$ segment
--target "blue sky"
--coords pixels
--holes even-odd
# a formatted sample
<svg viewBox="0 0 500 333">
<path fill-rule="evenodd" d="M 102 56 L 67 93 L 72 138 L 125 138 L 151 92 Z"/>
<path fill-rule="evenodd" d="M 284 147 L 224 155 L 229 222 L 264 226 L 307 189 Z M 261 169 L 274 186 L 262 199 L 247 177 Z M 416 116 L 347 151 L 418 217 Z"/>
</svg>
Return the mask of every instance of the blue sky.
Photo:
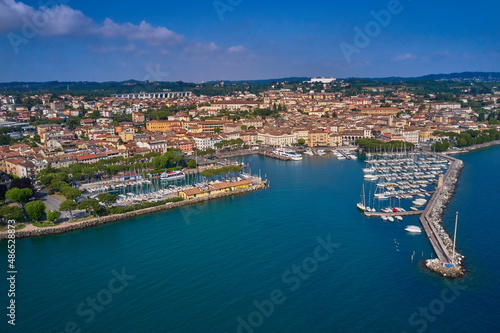
<svg viewBox="0 0 500 333">
<path fill-rule="evenodd" d="M 276 78 L 297 76 L 372 77 L 407 76 L 468 71 L 500 71 L 500 3 L 496 1 L 423 1 L 397 0 L 318 1 L 307 3 L 303 1 L 218 0 L 194 1 L 67 0 L 0 0 L 0 81 L 118 81 L 130 79 L 199 82 L 213 80 L 238 80 Z M 373 13 L 381 14 L 378 22 Z"/>
</svg>

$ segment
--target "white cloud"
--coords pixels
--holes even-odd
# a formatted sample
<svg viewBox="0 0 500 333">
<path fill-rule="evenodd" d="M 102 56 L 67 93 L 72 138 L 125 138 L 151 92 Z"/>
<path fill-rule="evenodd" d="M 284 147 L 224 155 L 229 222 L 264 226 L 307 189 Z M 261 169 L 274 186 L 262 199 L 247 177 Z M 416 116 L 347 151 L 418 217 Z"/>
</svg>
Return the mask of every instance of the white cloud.
<svg viewBox="0 0 500 333">
<path fill-rule="evenodd" d="M 135 25 L 129 22 L 123 23 L 116 23 L 108 18 L 101 24 L 86 16 L 80 11 L 71 8 L 65 5 L 59 5 L 49 8 L 41 7 L 37 9 L 20 2 L 13 0 L 0 0 L 0 33 L 13 32 L 25 34 L 25 30 L 32 34 L 39 34 L 43 36 L 77 36 L 88 35 L 110 39 L 119 39 L 131 42 L 136 41 L 142 41 L 153 46 L 171 46 L 176 45 L 182 42 L 184 37 L 162 26 L 154 27 L 143 20 L 139 25 Z"/>
<path fill-rule="evenodd" d="M 229 48 L 228 51 L 230 53 L 241 53 L 241 52 L 245 51 L 245 50 L 244 46 L 240 45 L 236 46 L 234 46 Z"/>
<path fill-rule="evenodd" d="M 145 21 L 135 24 L 128 22 L 119 23 L 107 18 L 102 22 L 97 22 L 80 11 L 65 5 L 69 0 L 54 0 L 55 5 L 49 8 L 45 7 L 36 8 L 15 0 L 0 0 L 0 33 L 13 33 L 25 39 L 30 39 L 36 36 L 53 37 L 66 37 L 85 38 L 89 43 L 88 49 L 93 53 L 102 54 L 108 54 L 114 52 L 146 54 L 152 51 L 144 46 L 156 47 L 156 53 L 163 56 L 170 55 L 174 47 L 183 54 L 198 57 L 206 57 L 210 55 L 229 55 L 242 54 L 247 50 L 241 45 L 237 45 L 227 48 L 221 47 L 212 42 L 203 42 L 185 39 L 185 37 L 163 26 L 154 26 Z"/>
<path fill-rule="evenodd" d="M 394 61 L 400 62 L 404 61 L 415 60 L 416 58 L 418 58 L 410 53 L 406 53 L 408 54 L 400 55 L 392 59 Z"/>
<path fill-rule="evenodd" d="M 114 52 L 119 52 L 128 53 L 132 52 L 137 51 L 137 47 L 133 44 L 127 44 L 129 45 L 121 46 L 89 46 L 89 50 L 90 50 L 95 53 L 100 54 L 108 54 Z"/>
<path fill-rule="evenodd" d="M 6 32 L 17 29 L 21 28 L 23 23 L 22 18 L 32 16 L 36 12 L 33 8 L 22 3 L 18 3 L 13 0 L 0 0 L 0 33 Z"/>
<path fill-rule="evenodd" d="M 107 18 L 102 27 L 99 28 L 99 33 L 101 33 L 104 38 L 122 38 L 131 41 L 144 41 L 150 45 L 157 46 L 166 46 L 177 45 L 183 41 L 183 37 L 164 27 L 154 27 L 143 20 L 138 26 L 130 23 L 119 24 L 112 21 L 111 19 Z"/>
<path fill-rule="evenodd" d="M 218 51 L 221 49 L 214 42 L 206 43 L 199 42 L 195 42 L 185 48 L 184 51 L 185 54 L 203 55 L 207 55 L 214 52 Z"/>
<path fill-rule="evenodd" d="M 65 5 L 59 5 L 49 8 L 43 7 L 36 9 L 23 3 L 12 0 L 0 0 L 0 33 L 21 30 L 21 33 L 34 34 L 38 34 L 46 36 L 80 35 L 90 33 L 96 29 L 97 25 L 93 20 L 85 16 L 81 11 L 73 9 Z"/>
</svg>

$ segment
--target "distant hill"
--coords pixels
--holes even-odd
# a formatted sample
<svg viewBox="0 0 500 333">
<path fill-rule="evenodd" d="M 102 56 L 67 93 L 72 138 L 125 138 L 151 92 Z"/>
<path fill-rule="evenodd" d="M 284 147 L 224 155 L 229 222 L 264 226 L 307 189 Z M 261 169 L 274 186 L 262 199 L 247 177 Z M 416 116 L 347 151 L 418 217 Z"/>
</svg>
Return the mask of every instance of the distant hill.
<svg viewBox="0 0 500 333">
<path fill-rule="evenodd" d="M 217 80 L 206 82 L 206 84 L 219 84 L 224 81 L 224 84 L 242 84 L 246 83 L 251 84 L 269 84 L 275 82 L 300 82 L 307 81 L 311 80 L 311 77 L 290 77 L 288 78 L 270 79 L 248 80 L 229 81 L 225 80 Z"/>
<path fill-rule="evenodd" d="M 14 94 L 17 93 L 34 93 L 41 94 L 49 92 L 59 94 L 88 95 L 87 94 L 104 96 L 108 96 L 112 94 L 165 91 L 191 91 L 198 93 L 210 95 L 224 94 L 232 90 L 228 86 L 243 86 L 236 89 L 244 88 L 243 85 L 249 85 L 252 92 L 256 93 L 270 88 L 270 84 L 274 82 L 298 82 L 309 81 L 311 77 L 290 77 L 286 78 L 253 80 L 244 80 L 232 81 L 220 80 L 203 83 L 188 83 L 180 81 L 174 82 L 155 82 L 130 80 L 119 82 L 114 81 L 104 82 L 89 82 L 85 81 L 75 82 L 61 82 L 57 81 L 39 82 L 16 82 L 0 83 L 0 93 Z M 369 81 L 392 82 L 424 81 L 491 82 L 500 82 L 500 72 L 464 72 L 462 73 L 440 74 L 434 74 L 417 77 L 396 77 L 374 78 L 346 78 L 347 81 L 352 79 Z M 220 86 L 220 82 L 224 82 L 224 87 Z"/>
<path fill-rule="evenodd" d="M 433 74 L 417 77 L 395 77 L 373 78 L 365 78 L 368 80 L 373 80 L 389 82 L 408 81 L 430 81 L 428 80 L 437 81 L 457 81 L 464 82 L 462 81 L 483 82 L 496 82 L 500 81 L 500 72 L 460 72 L 462 73 L 440 74 Z"/>
</svg>

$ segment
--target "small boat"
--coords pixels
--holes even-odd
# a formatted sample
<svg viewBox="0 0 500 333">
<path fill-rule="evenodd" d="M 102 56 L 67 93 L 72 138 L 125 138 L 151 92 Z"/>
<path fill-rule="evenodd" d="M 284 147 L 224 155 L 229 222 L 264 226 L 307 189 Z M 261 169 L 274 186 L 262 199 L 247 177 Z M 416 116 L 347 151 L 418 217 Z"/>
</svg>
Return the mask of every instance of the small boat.
<svg viewBox="0 0 500 333">
<path fill-rule="evenodd" d="M 403 217 L 401 216 L 395 216 L 395 219 L 399 220 L 397 221 L 402 221 L 403 219 Z"/>
<path fill-rule="evenodd" d="M 365 201 L 365 194 L 364 185 L 363 183 L 361 198 L 361 202 L 357 203 L 357 208 L 362 211 L 364 211 L 366 210 Z"/>
<path fill-rule="evenodd" d="M 411 202 L 415 205 L 413 206 L 422 206 L 426 204 L 427 202 L 427 200 L 425 199 L 417 199 Z"/>
<path fill-rule="evenodd" d="M 325 155 L 325 151 L 323 150 L 317 150 L 317 152 L 316 152 L 318 156 L 324 156 Z"/>
<path fill-rule="evenodd" d="M 390 222 L 394 222 L 394 218 L 392 216 L 388 216 L 387 218 Z"/>
<path fill-rule="evenodd" d="M 373 181 L 378 180 L 378 176 L 370 174 L 366 174 L 365 176 L 364 174 L 364 179 L 371 181 Z"/>
<path fill-rule="evenodd" d="M 310 150 L 305 151 L 303 154 L 312 156 L 313 155 L 315 154 L 309 149 Z"/>
<path fill-rule="evenodd" d="M 388 220 L 387 216 L 383 216 L 381 217 L 383 221 L 387 221 Z"/>
<path fill-rule="evenodd" d="M 412 206 L 412 207 L 409 208 L 414 211 L 418 211 L 418 209 L 417 208 Z"/>
<path fill-rule="evenodd" d="M 185 178 L 186 174 L 184 172 L 178 171 L 173 171 L 171 172 L 163 172 L 160 177 L 162 179 L 160 180 L 165 180 L 167 181 L 172 180 L 181 179 Z"/>
<path fill-rule="evenodd" d="M 421 231 L 422 231 L 420 227 L 412 225 L 410 225 L 405 228 L 405 231 L 407 231 L 411 233 L 421 233 Z"/>
<path fill-rule="evenodd" d="M 295 152 L 294 150 L 282 148 L 278 148 L 272 152 L 276 155 L 285 157 L 290 159 L 293 161 L 299 161 L 303 159 L 302 155 Z"/>
</svg>

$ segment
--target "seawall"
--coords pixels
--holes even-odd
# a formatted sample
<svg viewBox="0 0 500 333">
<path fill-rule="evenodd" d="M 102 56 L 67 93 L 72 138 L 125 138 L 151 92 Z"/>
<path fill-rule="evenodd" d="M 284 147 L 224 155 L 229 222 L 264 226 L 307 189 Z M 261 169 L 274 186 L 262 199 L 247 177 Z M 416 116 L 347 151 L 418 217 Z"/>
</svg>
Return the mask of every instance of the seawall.
<svg viewBox="0 0 500 333">
<path fill-rule="evenodd" d="M 80 222 L 62 224 L 57 226 L 44 228 L 38 228 L 34 230 L 20 230 L 15 232 L 16 238 L 21 238 L 34 237 L 57 234 L 69 232 L 83 229 L 123 220 L 139 216 L 187 206 L 202 202 L 225 197 L 252 192 L 266 188 L 266 182 L 262 182 L 261 184 L 255 185 L 248 188 L 208 196 L 200 198 L 191 199 L 159 206 L 147 208 L 122 214 L 109 215 Z M 8 235 L 8 231 L 2 231 L 0 234 L 0 240 L 6 239 Z"/>
<path fill-rule="evenodd" d="M 430 269 L 446 277 L 457 277 L 463 275 L 463 270 L 461 266 L 464 257 L 457 253 L 455 255 L 455 267 L 445 267 L 442 263 L 453 263 L 453 241 L 441 224 L 443 214 L 447 204 L 453 195 L 460 172 L 464 165 L 463 161 L 452 157 L 440 154 L 439 156 L 450 161 L 451 164 L 443 180 L 443 185 L 437 189 L 421 216 L 420 221 L 438 258 L 426 261 L 426 266 Z"/>
</svg>

